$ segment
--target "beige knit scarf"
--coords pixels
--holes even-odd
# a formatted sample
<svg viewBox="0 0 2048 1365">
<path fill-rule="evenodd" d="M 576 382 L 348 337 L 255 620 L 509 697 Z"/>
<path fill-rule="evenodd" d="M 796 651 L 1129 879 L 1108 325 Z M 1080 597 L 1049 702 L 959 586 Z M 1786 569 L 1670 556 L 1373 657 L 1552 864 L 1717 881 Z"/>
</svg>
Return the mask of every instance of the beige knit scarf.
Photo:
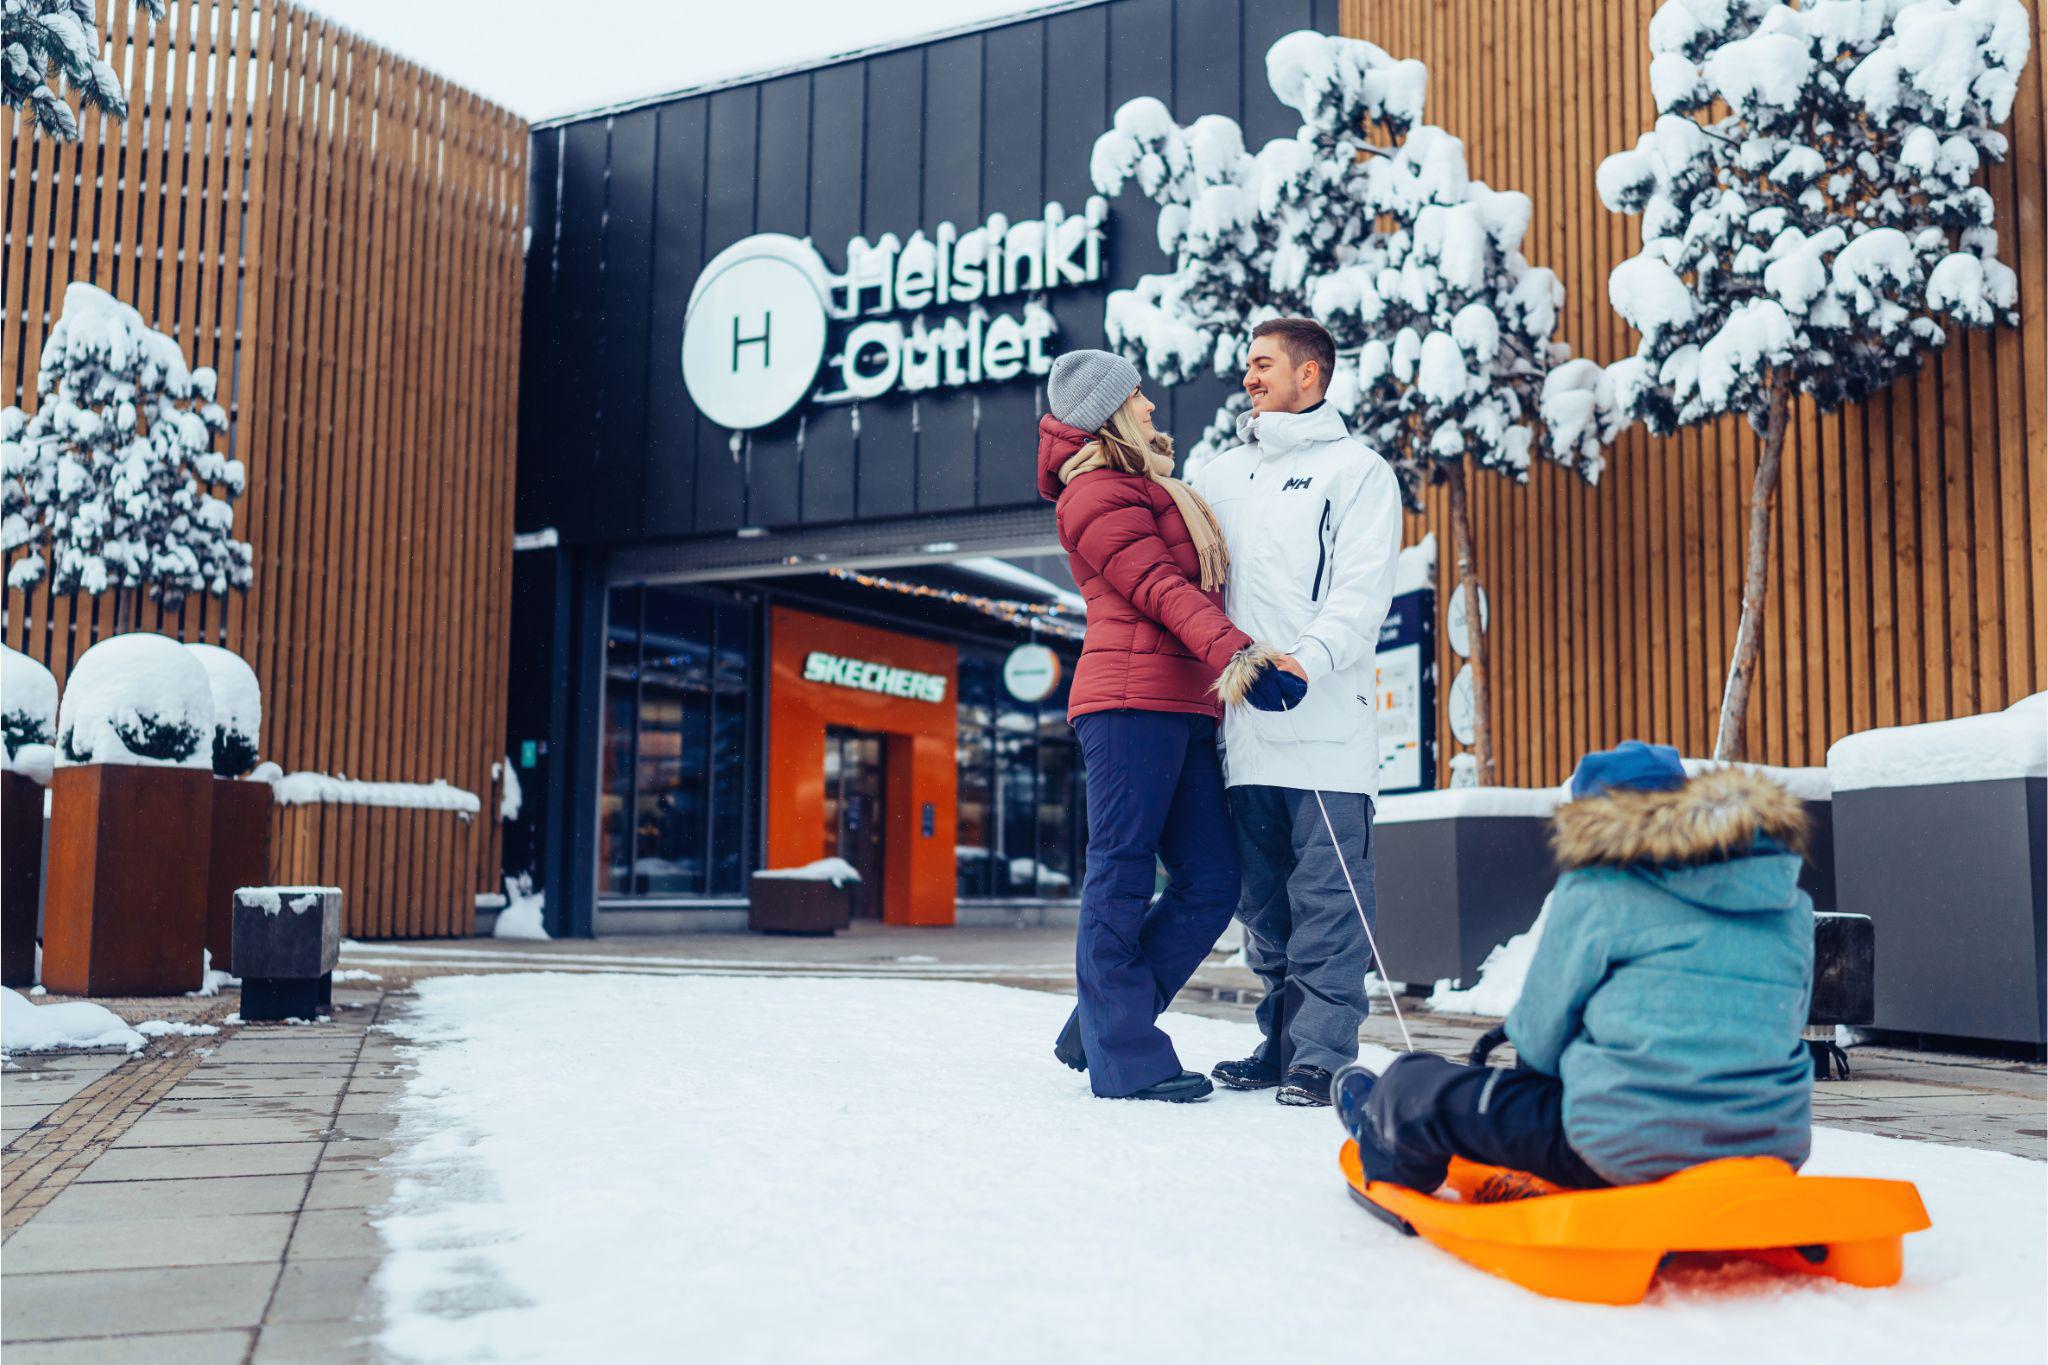
<svg viewBox="0 0 2048 1365">
<path fill-rule="evenodd" d="M 1199 585 L 1205 592 L 1220 589 L 1226 581 L 1228 565 L 1227 547 L 1212 510 L 1203 498 L 1186 483 L 1172 476 L 1174 464 L 1171 455 L 1155 449 L 1145 453 L 1149 477 L 1169 494 L 1187 526 L 1199 559 Z M 1063 485 L 1081 474 L 1099 468 L 1112 468 L 1103 452 L 1101 440 L 1091 441 L 1059 468 L 1058 476 Z"/>
</svg>

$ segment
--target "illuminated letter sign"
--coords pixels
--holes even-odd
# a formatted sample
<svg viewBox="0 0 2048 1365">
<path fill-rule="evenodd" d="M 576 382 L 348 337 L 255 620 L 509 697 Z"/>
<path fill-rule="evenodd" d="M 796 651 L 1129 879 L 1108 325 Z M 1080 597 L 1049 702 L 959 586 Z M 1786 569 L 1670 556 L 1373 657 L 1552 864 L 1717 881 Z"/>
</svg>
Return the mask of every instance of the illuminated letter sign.
<svg viewBox="0 0 2048 1365">
<path fill-rule="evenodd" d="M 1012 222 L 999 213 L 963 234 L 949 222 L 901 241 L 890 233 L 873 242 L 858 236 L 846 246 L 844 273 L 833 273 L 810 241 L 776 233 L 752 235 L 723 250 L 707 264 L 693 290 L 684 325 L 681 368 L 691 399 L 708 419 L 735 431 L 756 430 L 787 414 L 807 398 L 820 403 L 859 401 L 900 389 L 911 393 L 992 383 L 1049 372 L 1055 323 L 1038 296 L 1103 279 L 1106 200 L 1092 195 L 1081 213 L 1070 216 L 1055 202 L 1038 218 Z M 1023 295 L 1015 311 L 992 311 L 983 304 Z"/>
<path fill-rule="evenodd" d="M 822 651 L 814 651 L 807 655 L 801 677 L 803 681 L 838 686 L 938 704 L 944 700 L 946 679 L 941 675 L 928 674 L 869 661 L 833 655 Z"/>
</svg>

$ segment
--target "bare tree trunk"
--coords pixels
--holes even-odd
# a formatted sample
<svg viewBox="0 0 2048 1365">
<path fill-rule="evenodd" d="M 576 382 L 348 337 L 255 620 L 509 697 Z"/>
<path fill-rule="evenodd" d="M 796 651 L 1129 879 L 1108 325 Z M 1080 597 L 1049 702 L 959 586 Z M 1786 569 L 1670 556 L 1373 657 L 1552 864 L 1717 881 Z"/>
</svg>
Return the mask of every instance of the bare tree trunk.
<svg viewBox="0 0 2048 1365">
<path fill-rule="evenodd" d="M 1745 757 L 1744 725 L 1761 644 L 1762 616 L 1767 590 L 1770 538 L 1791 394 L 1790 380 L 1780 371 L 1773 375 L 1770 404 L 1752 489 L 1741 609 L 1737 637 L 1722 700 L 1713 757 L 1722 761 L 1739 761 Z"/>
<path fill-rule="evenodd" d="M 1473 681 L 1474 717 L 1474 749 L 1480 785 L 1493 785 L 1496 779 L 1488 705 L 1489 687 L 1487 641 L 1481 615 L 1480 585 L 1473 545 L 1464 459 L 1452 463 L 1447 476 L 1456 560 L 1466 618 Z"/>
</svg>

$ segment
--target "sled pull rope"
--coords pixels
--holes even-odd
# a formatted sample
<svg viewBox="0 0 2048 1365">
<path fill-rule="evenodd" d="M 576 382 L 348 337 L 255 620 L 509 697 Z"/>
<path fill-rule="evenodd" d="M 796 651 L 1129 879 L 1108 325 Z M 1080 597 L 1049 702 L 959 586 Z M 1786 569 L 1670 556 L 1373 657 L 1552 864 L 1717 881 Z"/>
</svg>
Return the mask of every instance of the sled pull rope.
<svg viewBox="0 0 2048 1365">
<path fill-rule="evenodd" d="M 1320 790 L 1314 790 L 1320 813 L 1331 841 L 1370 947 L 1376 964 L 1384 970 L 1386 965 L 1380 955 L 1370 922 L 1363 909 L 1360 898 Z M 1398 993 L 1383 979 L 1388 988 L 1387 993 L 1390 1006 L 1403 1040 L 1405 1050 L 1411 1053 L 1416 1051 L 1398 1003 Z"/>
<path fill-rule="evenodd" d="M 1325 802 L 1323 792 L 1312 788 L 1321 816 L 1365 934 L 1375 963 L 1384 972 L 1386 965 L 1381 957 L 1369 918 L 1364 911 L 1360 897 Z M 1415 1048 L 1392 985 L 1383 978 L 1388 987 L 1388 1000 L 1407 1052 L 1413 1053 Z M 1291 708 L 1284 712 L 1296 742 L 1302 742 Z"/>
</svg>

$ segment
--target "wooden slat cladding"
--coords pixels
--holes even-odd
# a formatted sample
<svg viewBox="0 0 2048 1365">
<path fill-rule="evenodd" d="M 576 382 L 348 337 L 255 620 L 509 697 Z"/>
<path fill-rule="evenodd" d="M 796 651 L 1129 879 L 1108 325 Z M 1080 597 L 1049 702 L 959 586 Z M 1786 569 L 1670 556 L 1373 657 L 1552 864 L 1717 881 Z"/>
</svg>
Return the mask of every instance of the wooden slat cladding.
<svg viewBox="0 0 2048 1365">
<path fill-rule="evenodd" d="M 1778 765 L 1821 764 L 1832 741 L 1861 729 L 1994 711 L 2048 686 L 2048 248 L 2040 0 L 2028 0 L 2037 46 L 2008 127 L 2012 156 L 1981 177 L 1997 204 L 2002 258 L 2020 277 L 2022 326 L 1990 333 L 1957 332 L 1925 369 L 1867 403 L 1825 416 L 1799 404 L 1788 439 L 1771 568 L 1765 647 L 1748 720 L 1749 757 Z M 1728 420 L 1659 440 L 1638 429 L 1616 444 L 1597 488 L 1539 460 L 1527 488 L 1482 474 L 1474 479 L 1473 528 L 1492 608 L 1491 720 L 1501 783 L 1548 786 L 1566 777 L 1578 754 L 1631 736 L 1674 743 L 1689 755 L 1709 753 L 1739 608 L 1743 539 L 1757 440 L 1744 423 Z M 1646 30 L 1657 0 L 1343 0 L 1341 31 L 1429 65 L 1427 119 L 1464 139 L 1473 175 L 1534 200 L 1526 256 L 1557 271 L 1569 294 L 1558 335 L 1579 354 L 1607 363 L 1632 352 L 1636 339 L 1608 305 L 1607 274 L 1640 246 L 1640 219 L 1608 213 L 1595 192 L 1595 167 L 1653 125 Z M 1425 514 L 1407 517 L 1406 537 L 1451 545 L 1446 499 L 1434 498 Z M 1447 689 L 1462 661 L 1440 644 L 1439 681 Z M 1439 706 L 1442 752 L 1458 752 Z M 1439 588 L 1454 586 L 1447 558 Z"/>
<path fill-rule="evenodd" d="M 126 120 L 84 113 L 76 146 L 37 137 L 10 110 L 0 131 L 8 149 L 5 253 L 0 268 L 0 396 L 32 409 L 41 348 L 71 280 L 91 281 L 130 304 L 219 375 L 232 452 L 249 470 L 236 528 L 255 548 L 255 580 L 247 594 L 140 612 L 140 627 L 232 647 L 254 665 L 265 691 L 264 755 L 285 767 L 397 782 L 443 778 L 484 798 L 482 818 L 322 805 L 279 813 L 278 875 L 343 885 L 352 935 L 464 934 L 474 926 L 474 894 L 498 888 L 497 763 L 502 759 L 522 246 L 528 132 L 523 120 L 280 0 L 173 0 L 161 24 L 125 4 L 105 5 L 106 35 L 131 97 Z M 65 675 L 78 654 L 113 628 L 110 602 L 7 592 L 4 639 Z"/>
</svg>

